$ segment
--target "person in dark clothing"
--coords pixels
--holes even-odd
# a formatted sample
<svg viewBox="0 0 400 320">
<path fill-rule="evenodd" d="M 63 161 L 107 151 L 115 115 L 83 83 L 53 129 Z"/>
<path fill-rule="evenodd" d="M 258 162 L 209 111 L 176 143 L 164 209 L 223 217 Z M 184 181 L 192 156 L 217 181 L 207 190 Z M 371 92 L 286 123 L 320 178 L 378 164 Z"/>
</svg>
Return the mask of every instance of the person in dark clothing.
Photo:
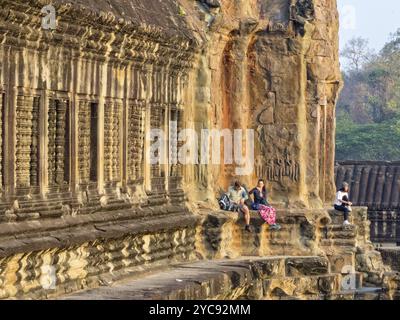
<svg viewBox="0 0 400 320">
<path fill-rule="evenodd" d="M 263 179 L 259 179 L 257 186 L 250 191 L 248 195 L 253 195 L 254 201 L 251 206 L 252 210 L 257 210 L 261 216 L 270 226 L 271 230 L 280 230 L 281 226 L 276 223 L 276 211 L 268 202 L 267 197 L 267 193 L 264 180 Z"/>
<path fill-rule="evenodd" d="M 265 186 L 264 180 L 260 179 L 258 182 L 257 187 L 253 188 L 249 193 L 249 195 L 253 195 L 254 201 L 252 205 L 252 210 L 259 210 L 261 204 L 262 205 L 269 205 L 267 199 L 267 194 Z"/>
</svg>

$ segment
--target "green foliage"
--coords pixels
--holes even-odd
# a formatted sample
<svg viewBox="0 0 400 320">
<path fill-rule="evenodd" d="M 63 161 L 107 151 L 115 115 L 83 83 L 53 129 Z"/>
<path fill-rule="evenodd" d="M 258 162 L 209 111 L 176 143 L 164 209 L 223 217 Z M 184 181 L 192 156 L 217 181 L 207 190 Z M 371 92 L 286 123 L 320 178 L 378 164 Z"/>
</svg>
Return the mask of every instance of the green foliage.
<svg viewBox="0 0 400 320">
<path fill-rule="evenodd" d="M 337 123 L 336 152 L 336 156 L 337 160 L 379 160 L 392 161 L 400 159 L 400 119 L 394 119 L 380 123 L 362 124 L 357 124 L 351 121 L 348 117 L 338 116 Z"/>
<path fill-rule="evenodd" d="M 338 160 L 400 160 L 400 29 L 393 34 L 391 39 L 384 47 L 379 54 L 373 56 L 369 59 L 358 60 L 359 53 L 347 50 L 347 56 L 343 55 L 347 60 L 351 58 L 359 64 L 343 72 L 344 87 L 339 100 L 337 110 L 337 135 L 336 156 Z M 362 48 L 364 52 L 368 52 L 367 41 L 357 41 L 361 43 L 358 47 Z M 347 47 L 351 46 L 351 42 Z M 349 56 L 349 52 L 353 54 Z"/>
</svg>

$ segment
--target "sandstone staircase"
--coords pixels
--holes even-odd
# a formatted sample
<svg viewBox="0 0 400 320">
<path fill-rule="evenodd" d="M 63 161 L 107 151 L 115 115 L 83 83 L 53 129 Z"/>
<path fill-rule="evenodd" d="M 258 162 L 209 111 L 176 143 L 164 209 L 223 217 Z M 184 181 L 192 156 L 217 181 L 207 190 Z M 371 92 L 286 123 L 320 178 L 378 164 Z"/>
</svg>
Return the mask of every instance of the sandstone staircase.
<svg viewBox="0 0 400 320">
<path fill-rule="evenodd" d="M 281 232 L 268 231 L 263 233 L 263 229 L 268 228 L 259 219 L 253 218 L 252 223 L 256 232 L 251 234 L 244 232 L 240 221 L 235 222 L 235 227 L 230 231 L 230 218 L 211 214 L 205 224 L 206 237 L 209 241 L 211 251 L 218 252 L 212 259 L 174 265 L 165 270 L 145 275 L 127 278 L 114 282 L 105 280 L 106 285 L 100 288 L 88 290 L 62 297 L 60 299 L 168 299 L 243 299 L 294 300 L 298 299 L 317 300 L 377 300 L 389 298 L 387 288 L 395 283 L 392 276 L 384 289 L 383 280 L 385 274 L 381 273 L 379 281 L 370 281 L 371 274 L 362 269 L 362 262 L 367 253 L 376 258 L 371 247 L 363 248 L 359 238 L 363 231 L 357 211 L 351 219 L 352 225 L 344 227 L 342 215 L 335 211 L 329 211 L 331 223 L 320 228 L 320 246 L 326 255 L 310 256 L 284 256 L 272 255 L 265 257 L 247 255 L 263 255 L 262 247 L 266 245 L 279 249 L 284 246 L 290 249 L 291 245 L 286 237 L 293 232 L 293 225 L 301 225 L 295 216 L 288 215 L 279 218 L 282 228 Z M 228 259 L 222 258 L 233 254 L 227 247 L 241 248 L 240 257 Z M 374 276 L 377 270 L 369 270 Z M 268 241 L 262 238 L 266 236 Z"/>
<path fill-rule="evenodd" d="M 379 288 L 361 288 L 361 282 L 357 282 L 357 288 L 350 290 L 342 290 L 342 285 L 345 280 L 343 275 L 339 273 L 329 273 L 329 261 L 320 257 L 243 257 L 239 259 L 203 261 L 187 264 L 180 264 L 166 270 L 139 278 L 125 279 L 108 286 L 72 294 L 61 298 L 68 300 L 94 300 L 113 299 L 136 300 L 184 300 L 191 299 L 200 300 L 207 299 L 230 300 L 305 300 L 377 300 L 383 297 L 383 291 Z"/>
<path fill-rule="evenodd" d="M 40 220 L 40 234 L 36 221 L 28 221 L 21 224 L 5 223 L 0 231 L 2 242 L 0 248 L 0 298 L 40 299 L 44 298 L 79 299 L 269 299 L 274 300 L 297 299 L 400 299 L 399 291 L 400 277 L 386 269 L 379 254 L 369 241 L 369 226 L 365 209 L 359 208 L 352 213 L 352 226 L 342 227 L 342 215 L 334 211 L 316 210 L 278 210 L 278 222 L 283 228 L 279 231 L 272 231 L 255 212 L 252 217 L 253 233 L 244 232 L 243 219 L 232 213 L 206 210 L 195 214 L 184 212 L 184 208 L 171 205 L 167 207 L 143 207 L 139 210 L 126 210 L 116 193 L 114 200 L 112 193 L 106 204 L 101 207 L 102 198 L 88 190 L 87 203 L 99 212 L 50 220 Z M 55 288 L 45 289 L 42 282 L 49 277 L 54 280 Z M 32 288 L 28 291 L 20 286 L 20 278 Z M 109 204 L 115 209 L 104 215 Z M 24 259 L 20 259 L 21 253 L 26 254 Z"/>
</svg>

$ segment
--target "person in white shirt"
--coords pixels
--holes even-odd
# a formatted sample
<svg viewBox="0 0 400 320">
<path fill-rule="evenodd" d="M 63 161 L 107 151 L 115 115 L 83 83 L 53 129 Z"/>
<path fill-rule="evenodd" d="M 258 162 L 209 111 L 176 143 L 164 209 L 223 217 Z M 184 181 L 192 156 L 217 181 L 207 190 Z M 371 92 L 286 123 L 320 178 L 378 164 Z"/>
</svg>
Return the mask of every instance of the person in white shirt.
<svg viewBox="0 0 400 320">
<path fill-rule="evenodd" d="M 344 212 L 344 225 L 350 225 L 349 218 L 349 214 L 352 210 L 351 209 L 352 204 L 349 200 L 349 184 L 346 182 L 344 182 L 341 189 L 337 192 L 334 206 L 335 210 L 341 211 Z"/>
<path fill-rule="evenodd" d="M 252 231 L 250 225 L 250 211 L 248 207 L 246 206 L 245 202 L 248 198 L 248 196 L 247 192 L 241 185 L 239 181 L 236 181 L 233 186 L 230 187 L 227 193 L 228 196 L 230 201 L 234 203 L 236 206 L 236 211 L 242 212 L 244 215 L 245 220 L 246 224 L 245 230 L 251 233 Z"/>
</svg>

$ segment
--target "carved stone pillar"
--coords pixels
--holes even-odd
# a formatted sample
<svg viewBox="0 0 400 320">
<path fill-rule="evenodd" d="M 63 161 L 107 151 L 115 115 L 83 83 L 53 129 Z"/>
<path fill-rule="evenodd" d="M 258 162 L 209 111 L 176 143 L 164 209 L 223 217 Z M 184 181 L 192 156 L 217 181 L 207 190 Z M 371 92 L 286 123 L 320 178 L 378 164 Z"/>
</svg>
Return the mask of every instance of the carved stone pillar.
<svg viewBox="0 0 400 320">
<path fill-rule="evenodd" d="M 31 135 L 30 170 L 30 186 L 39 186 L 39 145 L 40 137 L 39 132 L 40 98 L 35 96 L 33 100 L 32 117 L 32 128 Z"/>
<path fill-rule="evenodd" d="M 113 103 L 109 101 L 105 103 L 104 112 L 105 119 L 104 126 L 105 135 L 104 136 L 104 177 L 106 182 L 112 181 L 112 154 L 113 132 Z"/>
<path fill-rule="evenodd" d="M 121 113 L 122 107 L 120 103 L 106 103 L 104 111 L 105 118 L 104 127 L 104 177 L 106 182 L 117 182 L 121 180 Z"/>
<path fill-rule="evenodd" d="M 170 144 L 169 157 L 170 161 L 169 166 L 169 190 L 177 190 L 181 188 L 181 182 L 183 173 L 182 166 L 179 162 L 178 156 L 178 152 L 180 148 L 184 143 L 178 140 L 179 131 L 183 130 L 183 110 L 175 109 L 170 111 L 170 121 L 171 119 L 169 130 L 169 146 Z"/>
<path fill-rule="evenodd" d="M 60 185 L 66 181 L 65 161 L 67 154 L 65 154 L 66 136 L 66 128 L 67 130 L 66 122 L 67 102 L 65 101 L 59 100 L 56 106 L 57 115 L 56 122 L 56 183 Z"/>
<path fill-rule="evenodd" d="M 4 131 L 4 124 L 3 126 L 4 118 L 4 94 L 2 93 L 0 93 L 0 192 L 3 188 L 4 183 L 3 178 L 3 148 L 4 134 L 3 129 Z"/>
<path fill-rule="evenodd" d="M 162 166 L 159 162 L 151 165 L 151 186 L 153 190 L 161 191 L 165 189 L 164 182 L 165 184 L 164 177 L 164 171 Z M 164 123 L 165 111 L 161 104 L 153 103 L 151 106 L 151 119 L 150 117 L 151 125 L 151 129 L 157 129 L 164 130 Z M 161 160 L 164 155 L 156 154 L 153 155 Z"/>
<path fill-rule="evenodd" d="M 16 116 L 16 184 L 17 188 L 23 188 L 30 187 L 30 168 L 32 137 L 33 103 L 33 97 L 17 95 Z"/>
<path fill-rule="evenodd" d="M 68 108 L 69 102 L 65 100 L 58 100 L 50 99 L 48 115 L 48 167 L 49 185 L 62 185 L 69 182 L 69 125 Z"/>
<path fill-rule="evenodd" d="M 152 77 L 151 78 L 152 67 L 147 67 L 143 82 L 146 84 L 146 93 L 145 115 L 144 122 L 145 132 L 150 132 L 151 128 L 151 107 L 149 103 L 150 99 L 152 93 L 150 87 L 151 89 Z M 150 140 L 147 136 L 145 140 L 144 151 L 144 183 L 146 192 L 151 191 L 151 176 L 150 153 Z"/>
<path fill-rule="evenodd" d="M 144 101 L 129 104 L 128 117 L 128 182 L 133 183 L 137 182 L 143 179 L 144 175 L 144 169 L 143 165 L 144 155 L 145 127 L 145 105 Z"/>
<path fill-rule="evenodd" d="M 78 155 L 79 169 L 80 184 L 85 184 L 89 182 L 90 178 L 90 115 L 90 106 L 89 102 L 85 101 L 79 101 L 79 118 L 78 133 L 79 151 Z"/>
<path fill-rule="evenodd" d="M 50 99 L 49 103 L 48 118 L 48 173 L 48 177 L 49 185 L 54 185 L 56 178 L 56 123 L 57 119 L 56 108 L 56 100 Z"/>
</svg>

